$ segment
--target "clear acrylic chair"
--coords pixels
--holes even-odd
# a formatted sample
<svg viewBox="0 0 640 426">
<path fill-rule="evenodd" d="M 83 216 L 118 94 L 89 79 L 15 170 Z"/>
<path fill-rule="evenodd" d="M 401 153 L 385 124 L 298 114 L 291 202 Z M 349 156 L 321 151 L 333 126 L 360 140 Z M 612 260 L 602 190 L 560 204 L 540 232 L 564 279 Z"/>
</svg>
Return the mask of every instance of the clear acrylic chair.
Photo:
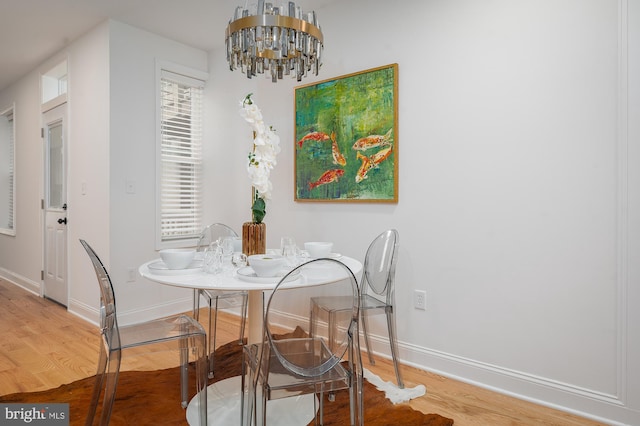
<svg viewBox="0 0 640 426">
<path fill-rule="evenodd" d="M 184 409 L 188 403 L 188 375 L 190 353 L 194 355 L 196 372 L 196 388 L 199 404 L 199 417 L 201 426 L 207 425 L 207 374 L 206 333 L 203 327 L 193 319 L 185 315 L 148 321 L 120 327 L 118 326 L 115 297 L 112 283 L 106 269 L 97 255 L 87 242 L 81 239 L 80 242 L 92 261 L 100 288 L 100 321 L 102 342 L 92 398 L 85 425 L 92 425 L 95 419 L 101 393 L 104 384 L 104 397 L 99 425 L 108 425 L 114 402 L 123 349 L 131 348 L 177 340 L 180 354 L 181 392 L 181 403 Z M 159 350 L 167 350 L 166 346 L 155 346 Z"/>
<path fill-rule="evenodd" d="M 263 339 L 261 343 L 244 345 L 243 355 L 241 424 L 267 424 L 267 418 L 273 419 L 283 415 L 282 411 L 267 414 L 267 401 L 289 397 L 309 399 L 296 401 L 292 410 L 287 410 L 286 416 L 306 424 L 314 417 L 316 424 L 322 424 L 325 398 L 332 400 L 331 396 L 341 389 L 349 392 L 351 410 L 349 424 L 345 418 L 344 424 L 363 425 L 362 364 L 358 339 L 358 311 L 359 296 L 356 278 L 347 266 L 335 259 L 316 259 L 298 266 L 282 278 L 269 298 L 264 315 Z M 351 309 L 336 317 L 336 332 L 333 336 L 333 344 L 329 346 L 327 324 L 313 322 L 309 311 L 311 297 L 329 294 L 339 295 L 352 300 Z M 307 415 L 304 419 L 298 419 L 297 415 Z"/>
<path fill-rule="evenodd" d="M 397 260 L 399 239 L 398 232 L 394 229 L 390 229 L 377 236 L 371 243 L 366 254 L 360 288 L 361 293 L 360 312 L 362 328 L 370 364 L 375 366 L 375 361 L 371 353 L 367 322 L 367 317 L 370 311 L 385 311 L 390 346 L 398 387 L 405 388 L 398 362 L 398 352 L 396 336 L 396 327 L 394 301 L 395 272 Z M 349 309 L 349 301 L 339 297 L 319 297 L 313 299 L 314 309 L 327 315 L 329 324 L 335 323 L 333 318 L 339 313 Z"/>
<path fill-rule="evenodd" d="M 214 374 L 214 354 L 216 346 L 216 334 L 218 314 L 218 309 L 221 308 L 219 301 L 225 299 L 234 299 L 241 298 L 241 321 L 239 337 L 239 344 L 243 344 L 247 313 L 247 302 L 248 296 L 246 291 L 233 291 L 211 290 L 202 289 L 200 290 L 194 290 L 194 317 L 199 320 L 200 296 L 204 297 L 208 304 L 209 334 L 209 377 L 212 378 Z M 238 237 L 238 235 L 233 229 L 226 225 L 221 223 L 213 223 L 204 228 L 199 237 L 197 247 L 197 252 L 203 252 L 211 243 L 215 242 L 224 237 Z"/>
</svg>

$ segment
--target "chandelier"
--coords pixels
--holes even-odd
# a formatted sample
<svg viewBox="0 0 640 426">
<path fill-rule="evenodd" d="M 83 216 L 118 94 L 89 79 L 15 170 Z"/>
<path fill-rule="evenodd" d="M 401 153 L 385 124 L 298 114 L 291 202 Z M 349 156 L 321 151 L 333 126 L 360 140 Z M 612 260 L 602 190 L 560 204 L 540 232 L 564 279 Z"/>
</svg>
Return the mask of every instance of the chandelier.
<svg viewBox="0 0 640 426">
<path fill-rule="evenodd" d="M 228 63 L 231 71 L 238 68 L 250 78 L 258 74 L 270 74 L 274 83 L 285 75 L 290 75 L 300 81 L 309 71 L 317 75 L 322 63 L 323 36 L 314 11 L 305 13 L 291 1 L 285 6 L 277 6 L 260 0 L 250 10 L 246 7 L 238 6 L 226 30 L 225 39 Z"/>
</svg>

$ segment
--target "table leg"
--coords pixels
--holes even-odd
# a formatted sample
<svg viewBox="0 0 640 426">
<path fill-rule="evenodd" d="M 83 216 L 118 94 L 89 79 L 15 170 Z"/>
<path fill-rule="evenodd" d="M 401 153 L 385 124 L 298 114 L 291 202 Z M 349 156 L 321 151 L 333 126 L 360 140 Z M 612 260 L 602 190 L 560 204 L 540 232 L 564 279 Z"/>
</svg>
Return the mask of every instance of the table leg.
<svg viewBox="0 0 640 426">
<path fill-rule="evenodd" d="M 264 310 L 263 303 L 263 292 L 260 290 L 250 290 L 248 293 L 248 333 L 247 340 L 249 344 L 258 343 L 262 343 L 263 323 L 263 315 Z"/>
</svg>

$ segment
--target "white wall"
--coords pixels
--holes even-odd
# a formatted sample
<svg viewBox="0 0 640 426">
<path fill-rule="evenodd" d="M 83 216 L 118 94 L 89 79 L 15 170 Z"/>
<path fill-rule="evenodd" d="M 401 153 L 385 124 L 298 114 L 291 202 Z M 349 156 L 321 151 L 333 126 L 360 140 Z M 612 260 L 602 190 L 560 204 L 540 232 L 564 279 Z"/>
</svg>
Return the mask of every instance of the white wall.
<svg viewBox="0 0 640 426">
<path fill-rule="evenodd" d="M 127 321 L 190 308 L 190 294 L 140 280 L 126 282 L 127 270 L 156 255 L 153 246 L 154 189 L 153 60 L 158 57 L 210 72 L 206 95 L 206 220 L 226 222 L 238 229 L 249 217 L 250 190 L 244 164 L 251 134 L 238 115 L 238 101 L 252 91 L 267 121 L 277 129 L 284 144 L 273 178 L 275 191 L 267 212 L 268 246 L 275 247 L 282 235 L 292 235 L 300 242 L 323 237 L 334 241 L 336 250 L 362 259 L 369 241 L 385 228 L 396 227 L 401 235 L 397 305 L 412 306 L 413 289 L 427 290 L 427 310 L 397 309 L 402 361 L 448 375 L 612 423 L 640 424 L 640 245 L 640 100 L 640 4 L 639 0 L 487 1 L 406 0 L 395 8 L 381 1 L 353 0 L 318 9 L 325 35 L 325 59 L 320 78 L 307 78 L 303 84 L 391 63 L 399 63 L 399 129 L 400 202 L 393 205 L 367 204 L 295 203 L 293 197 L 293 90 L 298 83 L 288 80 L 275 84 L 229 72 L 222 51 L 205 54 L 115 22 L 106 23 L 69 50 L 72 110 L 69 233 L 73 308 L 88 316 L 97 303 L 92 272 L 76 238 L 88 238 L 107 262 L 118 288 L 120 313 Z M 38 289 L 41 264 L 42 229 L 39 206 L 43 177 L 32 165 L 41 163 L 38 75 L 34 72 L 0 95 L 0 103 L 16 100 L 17 128 L 17 184 L 18 234 L 14 239 L 0 235 L 0 274 L 26 286 Z M 125 194 L 125 180 L 135 181 L 136 194 Z M 373 331 L 384 337 L 381 317 Z M 376 349 L 387 352 L 382 338 L 376 339 Z M 81 182 L 87 182 L 87 195 L 80 194 Z"/>
<path fill-rule="evenodd" d="M 168 312 L 176 313 L 189 309 L 192 305 L 192 292 L 152 283 L 138 276 L 137 269 L 139 265 L 158 255 L 154 248 L 155 234 L 155 194 L 156 136 L 156 99 L 157 92 L 156 61 L 167 61 L 207 73 L 207 53 L 118 22 L 113 21 L 110 25 L 110 57 L 111 61 L 110 110 L 110 205 L 110 273 L 117 288 L 119 315 L 124 323 Z M 128 269 L 134 269 L 137 277 L 134 282 L 128 282 Z M 126 193 L 127 181 L 133 183 L 135 193 Z"/>
<path fill-rule="evenodd" d="M 42 258 L 42 241 L 43 227 L 41 219 L 40 201 L 43 195 L 43 151 L 40 130 L 42 126 L 39 85 L 39 75 L 41 70 L 37 69 L 29 73 L 10 87 L 0 92 L 0 105 L 9 105 L 15 102 L 15 154 L 16 158 L 15 169 L 16 191 L 14 200 L 16 216 L 16 236 L 0 235 L 0 275 L 35 293 L 40 294 L 41 281 L 40 274 L 43 265 Z"/>
<path fill-rule="evenodd" d="M 382 1 L 341 1 L 318 11 L 323 26 L 326 50 L 320 78 L 307 78 L 303 84 L 391 63 L 399 63 L 399 134 L 400 200 L 397 205 L 308 203 L 293 202 L 293 91 L 296 81 L 247 80 L 241 73 L 229 73 L 223 52 L 211 52 L 209 102 L 214 111 L 209 122 L 211 181 L 225 181 L 224 188 L 213 186 L 207 212 L 237 228 L 250 218 L 248 180 L 244 171 L 245 152 L 250 148 L 251 134 L 238 115 L 238 101 L 251 91 L 267 122 L 277 129 L 284 146 L 273 175 L 275 191 L 266 216 L 269 246 L 277 246 L 281 235 L 294 235 L 300 242 L 320 238 L 333 240 L 337 251 L 362 257 L 369 241 L 386 227 L 398 228 L 401 238 L 396 300 L 400 306 L 411 306 L 414 288 L 427 291 L 427 310 L 397 309 L 401 355 L 405 362 L 583 414 L 631 424 L 640 424 L 638 333 L 638 270 L 638 215 L 631 214 L 638 201 L 637 126 L 631 119 L 640 99 L 627 92 L 621 76 L 628 74 L 632 88 L 639 76 L 626 69 L 625 60 L 638 67 L 638 1 L 489 2 L 413 0 L 394 7 Z M 385 334 L 381 316 L 375 333 Z M 378 350 L 389 352 L 378 340 Z"/>
<path fill-rule="evenodd" d="M 85 239 L 96 251 L 105 265 L 109 265 L 110 228 L 109 195 L 110 160 L 109 151 L 110 138 L 109 129 L 109 93 L 110 89 L 109 24 L 105 22 L 72 44 L 68 51 L 68 102 L 69 106 L 68 149 L 69 157 L 67 187 L 68 219 L 67 252 L 69 299 L 68 310 L 96 322 L 99 303 L 99 291 L 95 281 L 95 273 L 86 252 L 79 243 L 79 239 Z"/>
<path fill-rule="evenodd" d="M 81 316 L 96 319 L 98 289 L 90 279 L 96 280 L 89 263 L 78 255 L 86 257 L 77 241 L 80 237 L 90 239 L 97 248 L 108 247 L 107 207 L 109 200 L 105 195 L 108 182 L 108 113 L 108 33 L 106 24 L 98 27 L 51 58 L 0 94 L 0 103 L 15 101 L 16 151 L 16 237 L 0 236 L 0 275 L 37 294 L 42 293 L 40 273 L 43 267 L 43 220 L 40 201 L 44 196 L 44 152 L 41 135 L 42 119 L 40 76 L 64 59 L 68 59 L 70 80 L 74 82 L 68 92 L 68 156 L 68 246 L 69 310 Z M 81 180 L 87 184 L 87 196 L 79 197 Z"/>
<path fill-rule="evenodd" d="M 627 316 L 627 321 L 622 331 L 623 337 L 626 333 L 626 353 L 623 353 L 623 360 L 628 361 L 627 370 L 623 372 L 627 387 L 628 405 L 635 408 L 636 414 L 640 409 L 640 361 L 640 334 L 638 330 L 640 323 L 640 284 L 640 224 L 638 219 L 640 215 L 640 166 L 640 119 L 640 60 L 640 4 L 637 0 L 629 3 L 628 12 L 629 29 L 628 34 L 628 68 L 626 72 L 621 74 L 621 82 L 628 84 L 628 98 L 621 98 L 621 105 L 628 104 L 627 116 L 621 115 L 622 127 L 621 136 L 628 141 L 626 148 L 620 154 L 621 171 L 628 180 L 627 195 L 628 195 L 627 216 L 622 219 L 628 224 L 628 235 L 622 246 L 629 253 L 622 272 L 627 274 L 622 276 L 626 284 L 621 291 L 626 303 L 622 307 Z"/>
<path fill-rule="evenodd" d="M 207 53 L 115 21 L 107 21 L 71 44 L 40 67 L 0 94 L 0 104 L 16 101 L 17 210 L 19 229 L 15 238 L 0 235 L 0 275 L 36 293 L 41 294 L 40 271 L 42 267 L 42 220 L 40 206 L 43 190 L 43 152 L 40 134 L 41 118 L 39 75 L 67 57 L 69 65 L 69 99 L 68 232 L 68 259 L 69 311 L 95 322 L 98 317 L 99 295 L 92 266 L 77 239 L 86 239 L 97 252 L 109 270 L 116 289 L 120 319 L 123 324 L 134 321 L 190 309 L 192 293 L 150 283 L 137 276 L 137 266 L 158 254 L 154 250 L 155 191 L 156 97 L 156 60 L 170 61 L 206 72 Z M 136 194 L 126 194 L 125 183 L 128 179 L 135 182 Z M 127 280 L 132 267 L 137 278 L 132 281 Z"/>
</svg>

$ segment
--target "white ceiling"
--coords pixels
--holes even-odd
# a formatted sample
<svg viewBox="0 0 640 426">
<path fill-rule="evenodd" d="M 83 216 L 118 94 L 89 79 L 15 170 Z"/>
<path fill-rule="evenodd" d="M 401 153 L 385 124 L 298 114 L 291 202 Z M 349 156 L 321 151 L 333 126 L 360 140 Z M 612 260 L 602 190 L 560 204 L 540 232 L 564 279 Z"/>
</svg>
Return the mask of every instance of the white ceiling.
<svg viewBox="0 0 640 426">
<path fill-rule="evenodd" d="M 239 0 L 0 0 L 0 92 L 74 40 L 106 19 L 110 18 L 207 51 L 223 45 L 225 28 L 236 6 L 246 4 Z M 306 0 L 298 3 L 306 12 L 336 0 Z"/>
</svg>

